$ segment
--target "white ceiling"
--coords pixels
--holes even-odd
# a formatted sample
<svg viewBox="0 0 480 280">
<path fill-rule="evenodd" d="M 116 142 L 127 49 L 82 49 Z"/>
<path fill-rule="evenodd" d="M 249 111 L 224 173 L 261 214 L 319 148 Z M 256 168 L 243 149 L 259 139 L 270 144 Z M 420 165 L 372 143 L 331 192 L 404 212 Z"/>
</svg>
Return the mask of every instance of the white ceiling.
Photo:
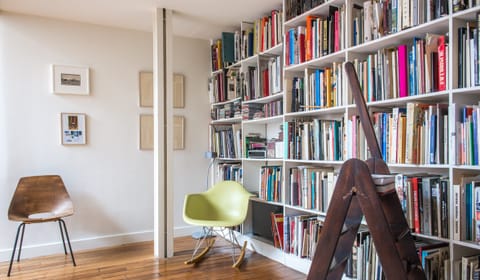
<svg viewBox="0 0 480 280">
<path fill-rule="evenodd" d="M 154 11 L 156 7 L 171 9 L 173 13 L 173 32 L 177 35 L 189 37 L 209 39 L 218 37 L 221 31 L 238 29 L 242 20 L 251 21 L 266 14 L 274 8 L 281 9 L 281 1 L 277 0 L 0 0 L 0 10 L 12 12 L 95 24 L 146 31 L 152 31 Z"/>
</svg>

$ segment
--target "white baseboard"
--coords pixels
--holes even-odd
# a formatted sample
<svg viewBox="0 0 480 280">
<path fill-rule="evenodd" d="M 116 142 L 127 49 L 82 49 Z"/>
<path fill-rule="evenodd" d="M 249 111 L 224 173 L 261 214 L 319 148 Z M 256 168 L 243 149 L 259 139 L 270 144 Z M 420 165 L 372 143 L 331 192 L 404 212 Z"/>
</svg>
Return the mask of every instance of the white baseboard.
<svg viewBox="0 0 480 280">
<path fill-rule="evenodd" d="M 153 231 L 144 231 L 142 232 L 136 232 L 102 236 L 80 239 L 71 239 L 71 243 L 74 254 L 79 251 L 98 248 L 116 246 L 123 244 L 153 240 Z M 21 259 L 64 253 L 63 246 L 60 239 L 58 242 L 50 243 L 46 243 L 27 246 L 22 246 Z M 6 261 L 10 261 L 12 252 L 12 248 L 0 250 L 0 262 Z M 17 254 L 18 252 L 18 246 L 17 248 Z"/>
<path fill-rule="evenodd" d="M 72 239 L 71 243 L 74 254 L 79 251 L 114 246 L 131 243 L 147 241 L 152 241 L 154 237 L 153 229 L 152 231 L 147 231 L 127 233 L 111 235 L 99 236 L 90 238 L 78 239 Z M 27 246 L 22 246 L 21 259 L 64 253 L 63 246 L 60 239 L 58 242 L 50 243 L 46 243 Z M 189 226 L 184 226 L 174 228 L 174 237 L 187 236 L 197 231 L 201 231 L 201 227 Z M 0 262 L 10 261 L 12 252 L 12 248 L 0 249 Z"/>
<path fill-rule="evenodd" d="M 181 227 L 176 227 L 174 230 L 174 237 L 179 237 L 192 235 L 195 232 L 201 231 L 202 229 L 202 227 L 196 226 L 183 226 Z"/>
</svg>

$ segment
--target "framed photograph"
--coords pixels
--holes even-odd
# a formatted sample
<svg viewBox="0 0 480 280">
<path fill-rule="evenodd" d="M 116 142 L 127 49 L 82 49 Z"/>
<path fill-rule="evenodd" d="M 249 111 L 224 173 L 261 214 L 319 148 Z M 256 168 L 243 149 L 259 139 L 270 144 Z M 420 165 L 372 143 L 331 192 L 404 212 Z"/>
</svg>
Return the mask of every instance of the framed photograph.
<svg viewBox="0 0 480 280">
<path fill-rule="evenodd" d="M 185 123 L 185 118 L 182 116 L 174 116 L 173 119 L 173 149 L 176 150 L 181 150 L 185 149 L 185 139 L 184 135 L 185 127 L 184 129 Z"/>
<path fill-rule="evenodd" d="M 89 95 L 90 91 L 89 80 L 89 68 L 87 67 L 74 66 L 56 65 L 52 65 L 52 74 L 53 92 L 56 94 L 62 94 L 85 95 Z"/>
<path fill-rule="evenodd" d="M 153 107 L 153 72 L 140 72 L 139 75 L 139 103 L 140 107 Z"/>
<path fill-rule="evenodd" d="M 79 145 L 86 144 L 86 115 L 82 113 L 61 113 L 61 143 L 64 145 Z"/>
<path fill-rule="evenodd" d="M 184 76 L 181 74 L 174 74 L 173 79 L 173 108 L 183 108 L 185 107 L 184 94 Z"/>
<path fill-rule="evenodd" d="M 139 149 L 142 150 L 153 150 L 154 146 L 154 123 L 153 114 L 141 114 L 140 117 L 140 128 L 139 145 Z"/>
</svg>

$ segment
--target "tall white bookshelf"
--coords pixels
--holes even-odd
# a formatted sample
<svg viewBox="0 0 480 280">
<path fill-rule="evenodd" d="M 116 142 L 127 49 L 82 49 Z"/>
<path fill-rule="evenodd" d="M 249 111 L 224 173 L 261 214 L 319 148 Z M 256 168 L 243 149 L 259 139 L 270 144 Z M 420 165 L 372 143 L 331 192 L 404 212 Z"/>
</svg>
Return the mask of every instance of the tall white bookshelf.
<svg viewBox="0 0 480 280">
<path fill-rule="evenodd" d="M 263 104 L 282 101 L 282 114 L 246 119 L 241 117 L 219 118 L 211 122 L 211 126 L 227 124 L 241 127 L 242 151 L 233 158 L 226 157 L 217 159 L 217 163 L 232 162 L 239 163 L 243 169 L 240 180 L 250 192 L 259 192 L 261 181 L 260 170 L 266 166 L 281 166 L 281 190 L 277 201 L 257 198 L 251 199 L 254 205 L 239 237 L 249 241 L 249 247 L 264 255 L 302 272 L 308 273 L 311 261 L 274 247 L 271 240 L 259 237 L 256 233 L 255 224 L 260 209 L 264 209 L 263 215 L 271 210 L 280 211 L 286 216 L 303 215 L 316 215 L 323 218 L 326 212 L 291 204 L 290 179 L 290 169 L 305 166 L 331 170 L 338 172 L 344 161 L 353 156 L 358 157 L 360 153 L 353 155 L 350 136 L 351 128 L 347 128 L 348 122 L 357 114 L 343 70 L 343 63 L 347 61 L 368 61 L 372 55 L 395 49 L 404 44 L 411 46 L 414 38 L 426 39 L 427 34 L 444 35 L 448 40 L 445 56 L 446 62 L 445 88 L 440 90 L 437 86 L 427 92 L 419 87 L 417 94 L 400 97 L 375 98 L 366 102 L 371 114 L 382 112 L 392 113 L 393 108 L 406 109 L 406 103 L 445 104 L 448 116 L 445 120 L 445 131 L 441 145 L 446 145 L 443 160 L 429 161 L 424 159 L 419 162 L 407 163 L 390 158 L 385 159 L 392 173 L 399 174 L 412 174 L 420 172 L 430 175 L 438 175 L 448 179 L 448 233 L 442 237 L 419 233 L 414 233 L 417 239 L 447 243 L 450 256 L 448 263 L 450 267 L 448 278 L 453 280 L 456 275 L 453 268 L 462 257 L 480 253 L 479 242 L 454 239 L 454 185 L 459 185 L 463 176 L 480 175 L 480 167 L 478 163 L 463 164 L 457 156 L 461 139 L 458 132 L 463 106 L 480 105 L 480 85 L 476 85 L 474 81 L 465 86 L 459 84 L 460 75 L 459 66 L 460 60 L 458 56 L 460 45 L 458 37 L 460 27 L 466 27 L 468 21 L 477 30 L 479 25 L 480 6 L 474 4 L 461 11 L 454 11 L 454 1 L 445 1 L 448 5 L 446 14 L 420 23 L 411 23 L 408 28 L 402 28 L 401 23 L 395 32 L 378 36 L 373 33 L 371 40 L 356 44 L 353 34 L 358 31 L 353 26 L 359 7 L 364 8 L 364 1 L 342 0 L 330 0 L 293 17 L 289 17 L 286 12 L 291 1 L 286 0 L 271 8 L 283 11 L 282 42 L 247 57 L 239 55 L 240 59 L 224 70 L 225 74 L 230 70 L 247 75 L 249 70 L 255 68 L 259 71 L 271 57 L 281 58 L 281 91 L 271 92 L 267 96 L 247 99 L 243 96 L 239 96 L 242 108 L 247 107 L 251 104 Z M 288 141 L 287 122 L 310 121 L 314 119 L 338 121 L 342 124 L 341 151 L 338 159 L 309 157 L 287 157 Z M 289 62 L 290 56 L 288 31 L 306 25 L 307 16 L 318 16 L 325 19 L 334 9 L 330 8 L 335 6 L 341 21 L 338 37 L 341 41 L 328 52 L 323 53 L 303 62 Z M 294 78 L 312 74 L 317 69 L 327 70 L 341 69 L 335 73 L 336 97 L 327 107 L 304 106 L 302 110 L 292 110 L 292 91 Z M 258 135 L 268 140 L 277 138 L 282 134 L 283 147 L 276 152 L 262 157 L 249 156 L 246 145 L 248 135 Z M 428 8 L 419 5 L 428 4 L 410 0 L 412 12 Z M 221 107 L 236 100 L 236 99 L 212 103 L 212 108 Z M 253 23 L 243 22 L 239 25 L 239 31 L 251 27 Z M 256 90 L 260 91 L 260 75 L 252 75 L 255 79 Z M 269 221 L 270 217 L 263 217 L 263 221 Z M 474 58 L 470 58 L 467 63 L 473 63 Z M 265 11 L 265 15 L 270 15 L 271 11 Z M 470 73 L 473 81 L 476 75 Z M 367 157 L 364 152 L 360 157 Z M 386 89 L 386 83 L 381 86 Z M 395 94 L 399 95 L 399 88 Z M 211 75 L 217 75 L 218 71 Z"/>
</svg>

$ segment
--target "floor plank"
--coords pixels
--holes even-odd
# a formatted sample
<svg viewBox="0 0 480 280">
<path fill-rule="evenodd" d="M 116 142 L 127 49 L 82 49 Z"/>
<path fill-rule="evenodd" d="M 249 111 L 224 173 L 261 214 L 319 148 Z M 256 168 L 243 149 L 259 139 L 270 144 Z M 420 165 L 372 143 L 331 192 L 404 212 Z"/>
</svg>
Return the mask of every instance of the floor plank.
<svg viewBox="0 0 480 280">
<path fill-rule="evenodd" d="M 73 267 L 69 256 L 55 255 L 22 260 L 18 263 L 14 263 L 11 278 L 6 277 L 9 262 L 0 262 L 0 279 L 24 280 L 79 279 L 120 280 L 131 279 L 140 280 L 163 279 L 219 279 L 247 280 L 258 279 L 284 279 L 295 280 L 305 279 L 306 275 L 286 267 L 251 251 L 247 251 L 246 258 L 240 269 L 231 268 L 232 262 L 230 244 L 218 237 L 214 247 L 200 263 L 195 265 L 184 265 L 184 261 L 191 257 L 195 240 L 190 237 L 175 238 L 174 247 L 174 257 L 166 259 L 154 259 L 153 254 L 153 242 L 144 242 L 94 250 L 74 252 L 77 266 Z"/>
</svg>

